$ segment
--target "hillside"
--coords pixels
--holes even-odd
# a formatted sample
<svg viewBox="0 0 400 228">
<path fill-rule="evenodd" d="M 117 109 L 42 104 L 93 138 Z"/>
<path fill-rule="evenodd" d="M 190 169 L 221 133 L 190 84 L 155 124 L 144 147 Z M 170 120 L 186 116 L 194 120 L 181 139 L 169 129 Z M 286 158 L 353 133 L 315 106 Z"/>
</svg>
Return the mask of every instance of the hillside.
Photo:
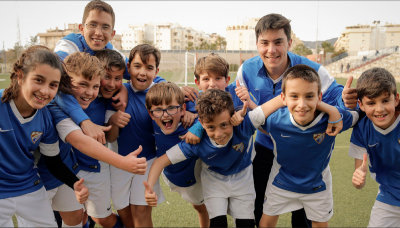
<svg viewBox="0 0 400 228">
<path fill-rule="evenodd" d="M 311 49 L 315 49 L 315 41 L 302 41 L 306 47 Z M 332 45 L 333 46 L 338 38 L 331 38 L 333 39 L 324 40 L 331 43 Z M 319 45 L 317 46 L 321 46 L 321 43 L 325 41 L 318 41 L 318 43 Z"/>
</svg>

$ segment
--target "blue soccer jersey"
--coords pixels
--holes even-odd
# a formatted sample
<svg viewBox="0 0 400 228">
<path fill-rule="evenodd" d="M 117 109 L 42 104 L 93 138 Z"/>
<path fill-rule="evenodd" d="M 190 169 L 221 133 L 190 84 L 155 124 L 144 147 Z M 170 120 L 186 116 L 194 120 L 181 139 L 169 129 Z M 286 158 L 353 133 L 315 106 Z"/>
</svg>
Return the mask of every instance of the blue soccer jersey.
<svg viewBox="0 0 400 228">
<path fill-rule="evenodd" d="M 265 116 L 260 106 L 247 114 L 242 122 L 239 126 L 233 127 L 233 133 L 230 139 L 226 145 L 219 145 L 206 134 L 201 140 L 199 144 L 194 145 L 188 144 L 185 142 L 181 142 L 166 152 L 172 164 L 176 164 L 177 163 L 193 157 L 199 157 L 208 167 L 211 170 L 222 175 L 230 175 L 238 173 L 246 168 L 251 164 L 253 156 L 253 135 L 256 129 L 265 122 Z"/>
<path fill-rule="evenodd" d="M 148 113 L 145 105 L 145 101 L 146 95 L 150 87 L 143 91 L 139 91 L 135 88 L 129 83 L 124 83 L 124 85 L 128 90 L 128 103 L 126 107 L 125 112 L 131 115 L 130 121 L 125 127 L 120 129 L 119 134 L 117 141 L 118 149 L 118 153 L 123 156 L 125 156 L 136 150 L 141 144 L 142 150 L 138 157 L 144 157 L 148 160 L 156 157 L 156 149 L 153 126 L 152 120 Z M 108 112 L 107 117 L 111 117 L 110 116 L 117 111 L 108 104 Z M 153 81 L 152 85 L 155 83 Z"/>
<path fill-rule="evenodd" d="M 266 123 L 263 127 L 270 135 L 273 142 L 274 147 L 273 151 L 275 156 L 273 166 L 271 170 L 270 181 L 277 187 L 293 192 L 307 194 L 323 191 L 326 189 L 326 181 L 323 177 L 331 174 L 326 172 L 331 172 L 327 168 L 334 148 L 335 138 L 326 134 L 326 132 L 329 116 L 321 111 L 311 123 L 306 126 L 302 126 L 296 123 L 288 109 L 286 107 L 280 109 L 272 114 L 267 118 Z M 355 124 L 358 119 L 358 113 L 354 111 L 348 111 L 338 108 L 340 113 L 343 114 L 343 132 Z"/>
<path fill-rule="evenodd" d="M 380 192 L 377 196 L 376 200 L 394 206 L 400 207 L 400 123 L 400 115 L 393 124 L 388 128 L 384 130 L 374 125 L 370 119 L 366 118 L 361 119 L 353 130 L 350 142 L 349 155 L 354 158 L 362 160 L 364 152 L 368 154 L 369 169 L 372 178 L 376 180 L 380 184 L 379 188 Z"/>
<path fill-rule="evenodd" d="M 53 125 L 51 114 L 46 107 L 36 110 L 35 114 L 28 118 L 22 117 L 17 108 L 13 100 L 6 102 L 0 102 L 0 114 L 1 112 L 0 126 L 0 199 L 15 197 L 36 191 L 44 186 L 38 175 L 38 170 L 34 164 L 35 159 L 33 153 L 38 148 L 40 148 L 40 152 L 47 156 L 56 156 L 59 152 L 57 133 Z M 0 98 L 3 94 L 3 90 L 0 90 Z"/>
<path fill-rule="evenodd" d="M 195 175 L 194 171 L 196 163 L 198 157 L 195 156 L 183 161 L 176 164 L 165 167 L 163 171 L 168 180 L 177 186 L 182 187 L 187 187 L 191 186 L 196 183 Z M 153 120 L 153 125 L 155 137 L 157 148 L 157 158 L 165 154 L 167 150 L 174 146 L 182 141 L 180 137 L 186 134 L 187 130 L 180 124 L 174 132 L 170 134 L 164 134 L 158 125 Z"/>
<path fill-rule="evenodd" d="M 53 125 L 55 126 L 59 136 L 58 140 L 59 144 L 60 156 L 62 160 L 71 171 L 76 175 L 80 169 L 75 155 L 72 151 L 72 146 L 65 139 L 68 134 L 75 130 L 81 130 L 79 126 L 77 126 L 67 114 L 58 106 L 53 99 L 47 106 L 53 118 Z M 51 174 L 46 165 L 43 157 L 41 157 L 38 162 L 38 171 L 46 190 L 50 190 L 56 188 L 60 186 L 64 183 L 59 180 Z"/>
</svg>

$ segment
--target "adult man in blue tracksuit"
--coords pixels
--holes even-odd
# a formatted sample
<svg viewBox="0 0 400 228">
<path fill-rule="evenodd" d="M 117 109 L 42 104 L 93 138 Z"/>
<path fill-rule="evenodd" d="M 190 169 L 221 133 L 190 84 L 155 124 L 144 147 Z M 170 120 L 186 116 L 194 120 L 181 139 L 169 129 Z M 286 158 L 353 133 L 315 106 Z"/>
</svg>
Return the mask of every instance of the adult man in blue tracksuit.
<svg viewBox="0 0 400 228">
<path fill-rule="evenodd" d="M 330 76 L 326 69 L 319 64 L 311 61 L 304 57 L 288 52 L 292 44 L 290 20 L 278 14 L 270 14 L 261 18 L 255 27 L 257 48 L 259 55 L 245 61 L 238 71 L 236 80 L 239 82 L 241 87 L 246 87 L 253 101 L 248 100 L 249 107 L 253 109 L 259 105 L 281 94 L 281 87 L 283 74 L 289 68 L 298 64 L 305 64 L 315 69 L 318 73 L 321 79 L 322 88 L 321 89 L 323 96 L 321 100 L 329 104 L 351 109 L 357 107 L 357 95 L 354 88 L 349 88 L 352 80 L 352 78 L 348 80 L 345 89 L 341 85 L 337 84 L 334 78 Z M 274 157 L 273 150 L 273 145 L 270 137 L 258 130 L 255 145 L 256 155 L 253 161 L 253 172 L 254 182 L 256 193 L 255 212 L 256 225 L 258 225 L 263 212 L 263 205 L 266 188 Z M 292 212 L 292 227 L 311 227 L 311 222 L 306 218 L 304 209 Z"/>
</svg>

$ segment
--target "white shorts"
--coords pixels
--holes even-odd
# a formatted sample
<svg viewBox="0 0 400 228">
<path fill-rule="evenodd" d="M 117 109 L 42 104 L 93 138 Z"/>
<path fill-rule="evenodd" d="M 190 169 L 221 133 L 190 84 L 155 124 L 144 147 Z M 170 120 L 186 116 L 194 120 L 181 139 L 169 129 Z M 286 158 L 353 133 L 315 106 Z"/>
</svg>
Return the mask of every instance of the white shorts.
<svg viewBox="0 0 400 228">
<path fill-rule="evenodd" d="M 202 167 L 202 163 L 201 159 L 198 159 L 194 168 L 196 182 L 194 185 L 187 187 L 181 187 L 177 186 L 171 182 L 169 180 L 165 175 L 163 172 L 162 174 L 165 184 L 169 187 L 171 192 L 176 192 L 181 195 L 182 198 L 186 201 L 194 205 L 201 205 L 205 202 L 204 201 L 202 186 L 200 175 Z"/>
<path fill-rule="evenodd" d="M 79 210 L 83 208 L 83 205 L 79 203 L 76 199 L 75 192 L 70 187 L 65 184 L 62 185 L 58 187 L 47 191 L 47 194 L 51 205 L 53 210 L 56 211 L 67 212 Z M 84 184 L 86 187 L 86 181 L 85 179 Z"/>
<path fill-rule="evenodd" d="M 400 207 L 395 206 L 384 203 L 379 201 L 375 201 L 375 203 L 372 209 L 370 219 L 368 226 L 369 227 L 400 227 Z"/>
<path fill-rule="evenodd" d="M 204 165 L 201 174 L 201 179 L 203 187 L 203 191 L 205 202 L 209 215 L 210 219 L 223 215 L 230 215 L 236 219 L 254 219 L 254 206 L 255 194 L 253 178 L 253 167 L 250 165 L 239 173 L 227 176 L 219 174 L 210 170 Z"/>
<path fill-rule="evenodd" d="M 283 189 L 279 188 L 272 184 L 274 178 L 270 178 L 267 187 L 265 197 L 266 197 L 266 201 L 263 206 L 263 213 L 270 216 L 279 215 L 289 212 L 293 211 L 298 210 L 304 207 L 306 214 L 307 218 L 312 221 L 320 222 L 324 222 L 328 221 L 333 215 L 333 203 L 332 184 L 331 177 L 329 171 L 329 177 L 326 176 L 325 178 L 330 178 L 326 183 L 326 190 L 319 192 L 311 194 L 305 194 L 288 191 Z"/>
<path fill-rule="evenodd" d="M 110 165 L 111 175 L 111 196 L 113 203 L 114 209 L 120 210 L 126 207 L 130 204 L 135 205 L 148 205 L 145 200 L 144 196 L 145 190 L 143 183 L 143 181 L 147 181 L 150 168 L 156 158 L 147 161 L 147 169 L 145 175 L 133 174 L 117 168 Z M 158 197 L 158 204 L 162 203 L 165 199 L 158 179 L 153 188 Z"/>
<path fill-rule="evenodd" d="M 31 224 L 37 227 L 57 227 L 54 216 L 53 211 L 49 202 L 48 197 L 46 191 L 43 186 L 42 188 L 38 190 L 24 195 L 2 199 L 0 199 L 0 227 L 14 227 L 11 218 L 15 214 L 18 220 L 19 216 L 28 222 L 23 224 Z"/>
<path fill-rule="evenodd" d="M 89 192 L 89 196 L 87 200 L 84 204 L 85 209 L 88 215 L 95 218 L 103 218 L 107 217 L 112 214 L 111 205 L 110 182 L 110 173 L 109 164 L 99 161 L 101 169 L 99 173 L 97 172 L 90 172 L 82 170 L 78 172 L 77 176 L 84 179 L 84 185 L 88 188 Z"/>
</svg>

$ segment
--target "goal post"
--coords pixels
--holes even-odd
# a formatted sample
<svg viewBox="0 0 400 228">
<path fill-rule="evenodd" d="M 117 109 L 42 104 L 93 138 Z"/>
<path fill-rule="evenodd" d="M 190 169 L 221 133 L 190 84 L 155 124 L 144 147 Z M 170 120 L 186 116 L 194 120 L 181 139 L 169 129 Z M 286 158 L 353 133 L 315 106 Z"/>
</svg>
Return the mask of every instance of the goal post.
<svg viewBox="0 0 400 228">
<path fill-rule="evenodd" d="M 184 83 L 186 87 L 189 84 L 195 84 L 194 81 L 192 82 L 188 82 L 188 70 L 191 68 L 193 68 L 193 72 L 195 67 L 196 61 L 196 55 L 192 53 L 186 52 L 185 53 L 185 78 Z M 191 62 L 191 58 L 193 58 L 193 62 Z M 194 80 L 194 74 L 193 76 L 193 80 Z"/>
</svg>

